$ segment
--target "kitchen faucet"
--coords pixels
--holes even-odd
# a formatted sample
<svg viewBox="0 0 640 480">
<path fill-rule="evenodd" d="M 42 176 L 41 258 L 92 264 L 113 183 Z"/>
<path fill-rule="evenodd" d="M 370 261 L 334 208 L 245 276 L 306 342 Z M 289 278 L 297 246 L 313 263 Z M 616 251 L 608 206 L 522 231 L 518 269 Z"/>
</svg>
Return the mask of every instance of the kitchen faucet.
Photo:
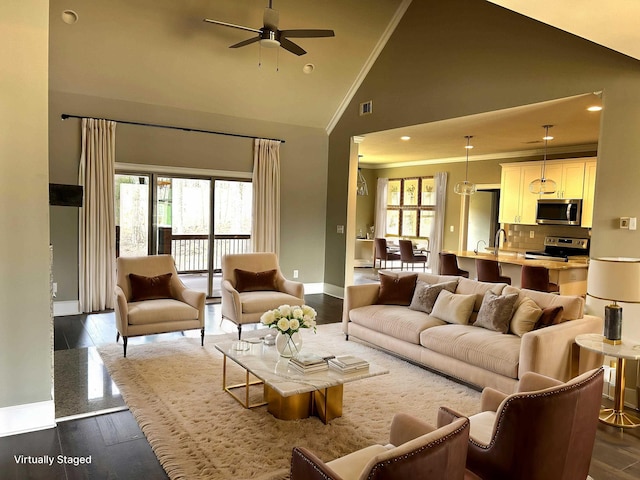
<svg viewBox="0 0 640 480">
<path fill-rule="evenodd" d="M 484 243 L 486 248 L 486 242 L 482 239 L 477 242 L 476 249 L 475 248 L 474 252 L 476 255 L 479 253 L 479 246 L 480 242 Z"/>
<path fill-rule="evenodd" d="M 507 237 L 506 235 L 506 231 L 502 228 L 500 228 L 496 233 L 495 239 L 494 250 L 494 254 L 497 258 L 498 254 L 500 238 L 500 233 L 504 233 L 504 241 L 506 242 Z"/>
</svg>

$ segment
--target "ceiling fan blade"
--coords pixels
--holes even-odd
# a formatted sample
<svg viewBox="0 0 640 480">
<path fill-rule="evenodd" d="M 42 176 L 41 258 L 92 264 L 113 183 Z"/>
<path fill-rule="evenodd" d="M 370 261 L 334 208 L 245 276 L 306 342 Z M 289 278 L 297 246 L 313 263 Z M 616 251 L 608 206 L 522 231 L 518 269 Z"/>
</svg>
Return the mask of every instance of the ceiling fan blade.
<svg viewBox="0 0 640 480">
<path fill-rule="evenodd" d="M 307 52 L 299 46 L 293 42 L 281 36 L 280 41 L 280 45 L 285 49 L 299 56 L 306 54 Z"/>
<path fill-rule="evenodd" d="M 260 40 L 260 36 L 257 36 L 243 41 L 230 46 L 229 48 L 237 48 L 245 46 L 256 42 Z"/>
<path fill-rule="evenodd" d="M 243 26 L 233 24 L 205 18 L 205 19 L 202 20 L 205 22 L 223 26 L 239 29 L 241 30 L 248 31 L 256 33 L 261 33 L 261 30 Z"/>
<path fill-rule="evenodd" d="M 263 22 L 264 26 L 273 30 L 277 30 L 279 22 L 279 12 L 271 8 L 267 7 L 265 9 Z"/>
<path fill-rule="evenodd" d="M 307 38 L 330 37 L 336 36 L 333 30 L 304 29 L 298 29 L 296 30 L 282 30 L 280 33 L 281 37 L 300 38 Z"/>
</svg>

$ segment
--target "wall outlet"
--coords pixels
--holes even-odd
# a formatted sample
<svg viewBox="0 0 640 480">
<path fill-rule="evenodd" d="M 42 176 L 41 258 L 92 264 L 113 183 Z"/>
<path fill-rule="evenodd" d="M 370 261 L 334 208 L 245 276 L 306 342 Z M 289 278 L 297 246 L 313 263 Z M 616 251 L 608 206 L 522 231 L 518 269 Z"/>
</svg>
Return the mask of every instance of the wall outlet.
<svg viewBox="0 0 640 480">
<path fill-rule="evenodd" d="M 295 279 L 299 277 L 299 270 L 295 269 L 297 270 L 293 270 L 293 278 Z"/>
<path fill-rule="evenodd" d="M 533 230 L 532 229 L 529 233 L 529 235 L 530 239 L 536 238 L 535 237 L 535 231 Z"/>
<path fill-rule="evenodd" d="M 337 233 L 340 234 L 344 234 L 344 225 L 337 225 Z"/>
<path fill-rule="evenodd" d="M 629 230 L 636 230 L 637 228 L 637 218 L 635 217 L 630 217 L 629 222 Z"/>
<path fill-rule="evenodd" d="M 621 217 L 620 220 L 620 224 L 619 228 L 622 229 L 629 229 L 629 227 L 630 217 Z"/>
</svg>

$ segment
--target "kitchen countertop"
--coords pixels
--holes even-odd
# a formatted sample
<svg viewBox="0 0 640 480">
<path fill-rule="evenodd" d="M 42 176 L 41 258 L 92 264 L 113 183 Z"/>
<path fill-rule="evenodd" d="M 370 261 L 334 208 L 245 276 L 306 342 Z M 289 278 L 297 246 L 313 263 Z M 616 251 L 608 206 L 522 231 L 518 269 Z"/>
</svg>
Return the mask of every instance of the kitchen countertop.
<svg viewBox="0 0 640 480">
<path fill-rule="evenodd" d="M 487 252 L 480 252 L 476 253 L 472 251 L 453 251 L 457 256 L 462 258 L 479 259 L 491 259 L 496 260 L 500 263 L 505 263 L 519 265 L 543 266 L 550 270 L 588 269 L 588 264 L 586 260 L 582 261 L 570 260 L 566 262 L 542 260 L 530 259 L 526 259 L 522 253 L 500 250 L 497 257 L 491 253 Z"/>
</svg>

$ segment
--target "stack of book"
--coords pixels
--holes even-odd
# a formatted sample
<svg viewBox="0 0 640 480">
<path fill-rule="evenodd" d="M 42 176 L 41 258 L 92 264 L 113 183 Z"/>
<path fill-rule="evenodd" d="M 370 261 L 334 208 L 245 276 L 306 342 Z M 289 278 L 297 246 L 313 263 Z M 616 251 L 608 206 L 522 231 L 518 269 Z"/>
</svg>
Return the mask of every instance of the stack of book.
<svg viewBox="0 0 640 480">
<path fill-rule="evenodd" d="M 335 370 L 339 371 L 343 373 L 347 373 L 357 371 L 362 369 L 366 369 L 370 366 L 368 362 L 358 357 L 350 355 L 346 355 L 344 356 L 339 356 L 328 360 L 329 367 Z"/>
<path fill-rule="evenodd" d="M 311 353 L 301 353 L 289 359 L 289 366 L 295 370 L 302 373 L 312 373 L 327 370 L 328 366 L 327 361 L 322 356 Z"/>
</svg>

